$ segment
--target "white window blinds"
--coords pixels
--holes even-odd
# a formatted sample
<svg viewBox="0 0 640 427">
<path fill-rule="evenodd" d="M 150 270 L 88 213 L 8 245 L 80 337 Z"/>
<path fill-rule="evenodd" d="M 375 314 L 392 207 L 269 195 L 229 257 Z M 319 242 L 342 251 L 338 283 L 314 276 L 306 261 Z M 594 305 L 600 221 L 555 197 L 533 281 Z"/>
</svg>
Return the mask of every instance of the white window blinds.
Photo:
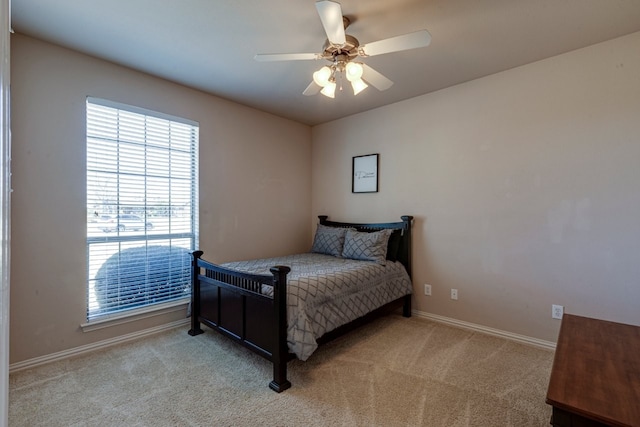
<svg viewBox="0 0 640 427">
<path fill-rule="evenodd" d="M 100 99 L 87 98 L 87 234 L 88 276 L 87 288 L 88 304 L 87 317 L 89 321 L 136 308 L 189 298 L 190 293 L 190 274 L 191 252 L 197 247 L 198 213 L 197 177 L 198 153 L 198 123 Z"/>
</svg>

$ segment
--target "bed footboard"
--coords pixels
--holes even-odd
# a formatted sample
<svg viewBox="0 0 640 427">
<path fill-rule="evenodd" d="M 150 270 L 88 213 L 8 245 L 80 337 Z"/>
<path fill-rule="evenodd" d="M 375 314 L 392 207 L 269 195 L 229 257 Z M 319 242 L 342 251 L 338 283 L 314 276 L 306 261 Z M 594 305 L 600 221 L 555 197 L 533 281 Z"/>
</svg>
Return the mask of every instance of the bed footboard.
<svg viewBox="0 0 640 427">
<path fill-rule="evenodd" d="M 291 268 L 284 266 L 275 266 L 270 269 L 271 275 L 257 275 L 244 273 L 224 268 L 201 259 L 203 251 L 194 251 L 193 256 L 192 267 L 192 288 L 191 329 L 187 332 L 193 336 L 204 332 L 201 327 L 202 323 L 241 344 L 273 363 L 273 379 L 268 386 L 276 392 L 281 392 L 292 386 L 287 377 L 287 364 L 289 357 L 287 344 L 286 279 Z M 265 292 L 266 288 L 271 288 L 273 292 Z"/>
</svg>

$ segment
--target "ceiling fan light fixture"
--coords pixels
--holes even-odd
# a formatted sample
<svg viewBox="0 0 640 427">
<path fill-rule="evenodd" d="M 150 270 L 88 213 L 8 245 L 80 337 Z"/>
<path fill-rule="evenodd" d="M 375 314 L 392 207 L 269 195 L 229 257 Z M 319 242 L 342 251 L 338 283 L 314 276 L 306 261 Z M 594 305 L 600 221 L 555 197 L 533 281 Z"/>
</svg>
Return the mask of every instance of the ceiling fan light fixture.
<svg viewBox="0 0 640 427">
<path fill-rule="evenodd" d="M 335 81 L 334 81 L 329 80 L 326 84 L 321 91 L 322 94 L 330 98 L 335 98 L 335 93 L 336 85 Z"/>
<path fill-rule="evenodd" d="M 332 70 L 328 66 L 324 66 L 313 73 L 313 79 L 316 84 L 322 87 L 326 87 L 329 84 L 332 73 Z"/>
<path fill-rule="evenodd" d="M 347 79 L 351 82 L 355 81 L 360 80 L 363 74 L 363 67 L 361 63 L 357 62 L 347 62 L 345 69 Z"/>
<path fill-rule="evenodd" d="M 357 95 L 362 91 L 368 87 L 368 85 L 360 78 L 356 80 L 352 80 L 351 83 L 354 93 L 354 95 Z"/>
</svg>

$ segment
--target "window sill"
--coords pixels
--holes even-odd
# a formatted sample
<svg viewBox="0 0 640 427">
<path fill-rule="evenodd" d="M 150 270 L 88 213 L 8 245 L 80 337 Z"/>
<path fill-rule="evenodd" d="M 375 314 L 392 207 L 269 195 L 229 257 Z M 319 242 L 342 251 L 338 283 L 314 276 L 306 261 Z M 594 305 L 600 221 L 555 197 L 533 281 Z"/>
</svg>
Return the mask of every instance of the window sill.
<svg viewBox="0 0 640 427">
<path fill-rule="evenodd" d="M 86 323 L 80 325 L 83 332 L 89 332 L 132 322 L 165 314 L 179 311 L 183 311 L 186 315 L 189 299 L 182 299 L 180 300 L 154 305 L 150 307 L 146 307 L 112 315 L 107 315 L 93 319 Z"/>
</svg>

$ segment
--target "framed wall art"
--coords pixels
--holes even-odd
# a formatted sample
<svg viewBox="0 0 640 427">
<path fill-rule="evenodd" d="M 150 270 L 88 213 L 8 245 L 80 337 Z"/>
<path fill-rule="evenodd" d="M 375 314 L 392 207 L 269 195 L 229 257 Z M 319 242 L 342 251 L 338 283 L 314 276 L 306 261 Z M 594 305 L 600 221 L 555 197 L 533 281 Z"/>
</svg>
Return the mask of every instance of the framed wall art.
<svg viewBox="0 0 640 427">
<path fill-rule="evenodd" d="M 353 157 L 352 193 L 367 193 L 378 192 L 378 178 L 379 154 L 368 154 L 370 155 L 357 156 Z"/>
</svg>

